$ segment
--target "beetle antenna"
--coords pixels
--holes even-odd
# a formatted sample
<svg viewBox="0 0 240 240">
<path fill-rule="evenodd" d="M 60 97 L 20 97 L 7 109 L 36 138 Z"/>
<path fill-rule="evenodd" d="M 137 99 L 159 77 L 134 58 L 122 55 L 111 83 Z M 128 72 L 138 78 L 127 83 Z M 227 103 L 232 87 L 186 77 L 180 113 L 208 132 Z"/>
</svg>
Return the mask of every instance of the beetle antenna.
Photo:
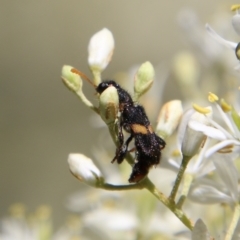
<svg viewBox="0 0 240 240">
<path fill-rule="evenodd" d="M 81 77 L 87 81 L 93 86 L 94 86 L 95 89 L 96 87 L 96 85 L 83 73 L 75 68 L 72 68 L 71 71 L 72 72 L 79 75 Z"/>
</svg>

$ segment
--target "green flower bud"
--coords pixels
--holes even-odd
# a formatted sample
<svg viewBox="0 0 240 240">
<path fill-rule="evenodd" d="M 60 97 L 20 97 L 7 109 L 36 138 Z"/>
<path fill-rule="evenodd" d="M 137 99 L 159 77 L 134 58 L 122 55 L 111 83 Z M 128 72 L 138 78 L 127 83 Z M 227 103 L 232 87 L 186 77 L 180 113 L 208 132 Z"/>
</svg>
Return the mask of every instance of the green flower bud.
<svg viewBox="0 0 240 240">
<path fill-rule="evenodd" d="M 82 80 L 80 76 L 79 75 L 72 72 L 71 69 L 73 69 L 73 67 L 68 65 L 64 65 L 62 68 L 62 74 L 61 79 L 62 77 L 63 82 L 71 91 L 76 92 L 77 92 L 82 89 Z"/>
<path fill-rule="evenodd" d="M 149 90 L 153 83 L 155 73 L 152 65 L 150 62 L 146 62 L 142 64 L 138 70 L 135 76 L 134 83 L 134 97 L 136 100 L 142 95 Z"/>
<path fill-rule="evenodd" d="M 102 118 L 107 125 L 115 123 L 116 118 L 117 118 L 119 102 L 118 93 L 116 88 L 112 86 L 110 86 L 100 95 L 99 102 L 99 111 Z"/>
</svg>

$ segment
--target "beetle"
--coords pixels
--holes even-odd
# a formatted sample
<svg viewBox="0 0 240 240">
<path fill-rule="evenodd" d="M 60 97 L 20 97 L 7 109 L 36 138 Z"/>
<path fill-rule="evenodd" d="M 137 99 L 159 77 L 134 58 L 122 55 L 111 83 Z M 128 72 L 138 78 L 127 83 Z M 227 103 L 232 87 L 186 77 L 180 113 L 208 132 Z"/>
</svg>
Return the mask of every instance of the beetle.
<svg viewBox="0 0 240 240">
<path fill-rule="evenodd" d="M 109 80 L 101 82 L 97 87 L 83 74 L 76 69 L 72 69 L 71 71 L 83 77 L 94 85 L 97 93 L 102 94 L 108 87 L 112 86 L 116 88 L 118 94 L 119 100 L 119 109 L 120 115 L 118 131 L 118 135 L 119 145 L 116 150 L 115 156 L 111 162 L 114 163 L 116 160 L 118 164 L 122 163 L 128 151 L 128 146 L 130 142 L 134 139 L 135 151 L 135 161 L 132 170 L 131 174 L 128 181 L 131 183 L 136 183 L 140 181 L 146 177 L 148 173 L 150 168 L 155 165 L 159 164 L 161 156 L 161 151 L 166 145 L 165 141 L 154 132 L 149 120 L 143 107 L 139 104 L 133 101 L 133 100 L 129 93 L 113 80 Z M 130 135 L 124 143 L 123 129 L 130 134 Z"/>
</svg>

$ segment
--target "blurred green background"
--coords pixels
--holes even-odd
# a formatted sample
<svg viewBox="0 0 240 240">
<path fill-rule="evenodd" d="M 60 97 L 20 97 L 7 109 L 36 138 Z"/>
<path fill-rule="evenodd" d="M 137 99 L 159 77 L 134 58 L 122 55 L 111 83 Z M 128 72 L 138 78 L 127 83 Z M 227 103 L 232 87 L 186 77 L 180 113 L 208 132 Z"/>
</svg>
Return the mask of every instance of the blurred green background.
<svg viewBox="0 0 240 240">
<path fill-rule="evenodd" d="M 99 130 L 93 128 L 89 121 L 91 113 L 62 83 L 60 77 L 62 65 L 67 64 L 75 66 L 90 76 L 87 64 L 87 48 L 90 37 L 104 27 L 110 28 L 114 36 L 116 46 L 112 61 L 108 67 L 103 73 L 103 78 L 112 78 L 116 72 L 127 71 L 132 65 L 149 61 L 156 65 L 162 62 L 168 62 L 178 50 L 188 47 L 184 39 L 184 34 L 177 22 L 177 17 L 180 11 L 185 8 L 193 9 L 199 17 L 204 29 L 204 24 L 211 21 L 211 16 L 220 8 L 229 10 L 234 1 L 212 0 L 177 0 L 173 1 L 155 0 L 148 1 L 138 0 L 124 1 L 102 0 L 69 0 L 34 1 L 26 0 L 17 1 L 1 0 L 0 18 L 1 74 L 0 101 L 1 113 L 0 118 L 1 136 L 0 167 L 0 216 L 6 215 L 9 205 L 16 202 L 21 202 L 27 205 L 31 212 L 40 204 L 50 204 L 53 209 L 53 214 L 57 224 L 61 223 L 67 211 L 65 205 L 67 196 L 82 187 L 81 183 L 71 176 L 68 169 L 67 157 L 70 152 L 81 152 L 91 157 L 91 149 L 95 142 L 95 136 Z M 94 99 L 94 91 L 91 87 L 84 83 L 89 98 Z M 172 89 L 168 88 L 167 96 L 172 94 Z"/>
</svg>

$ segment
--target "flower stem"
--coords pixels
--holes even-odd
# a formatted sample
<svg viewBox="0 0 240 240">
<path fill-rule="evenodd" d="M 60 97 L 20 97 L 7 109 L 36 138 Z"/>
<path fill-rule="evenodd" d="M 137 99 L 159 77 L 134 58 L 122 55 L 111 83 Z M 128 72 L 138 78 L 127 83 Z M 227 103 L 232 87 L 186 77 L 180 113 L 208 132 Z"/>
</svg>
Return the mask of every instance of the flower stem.
<svg viewBox="0 0 240 240">
<path fill-rule="evenodd" d="M 188 156 L 183 156 L 182 162 L 177 176 L 174 184 L 173 188 L 169 197 L 169 201 L 170 201 L 174 202 L 175 200 L 176 195 L 181 182 L 182 178 L 187 167 L 187 165 L 189 161 L 192 158 Z"/>
<path fill-rule="evenodd" d="M 131 190 L 135 190 L 146 189 L 150 192 L 161 202 L 176 215 L 179 219 L 185 226 L 191 230 L 193 229 L 193 224 L 190 220 L 184 213 L 174 202 L 169 199 L 161 192 L 156 188 L 154 184 L 150 181 L 148 177 L 146 177 L 146 178 L 139 182 L 135 184 L 121 185 L 115 185 L 107 183 L 102 182 L 96 187 L 101 188 L 107 190 L 114 191 Z M 190 159 L 190 157 L 184 157 L 182 163 L 180 170 L 180 172 L 182 168 L 182 174 L 178 176 L 178 183 L 175 182 L 176 187 L 175 191 L 177 192 L 178 188 L 184 172 Z M 126 158 L 125 158 L 130 165 L 134 164 L 134 159 L 130 153 L 127 153 Z M 114 130 L 111 135 L 114 141 L 114 132 Z M 117 145 L 116 141 L 113 142 Z M 175 193 L 174 197 L 177 194 Z"/>
<path fill-rule="evenodd" d="M 176 204 L 175 204 L 166 197 L 163 193 L 159 191 L 151 181 L 147 178 L 144 180 L 143 181 L 144 187 L 148 190 L 159 200 L 176 215 L 179 219 L 185 226 L 191 230 L 193 229 L 193 225 L 189 218 L 186 216 L 182 210 L 178 208 Z"/>
<path fill-rule="evenodd" d="M 120 185 L 115 185 L 107 183 L 104 183 L 98 186 L 98 187 L 106 190 L 117 191 L 128 190 L 141 189 L 144 187 L 139 183 L 134 184 Z"/>
<path fill-rule="evenodd" d="M 240 205 L 237 203 L 236 203 L 233 216 L 232 220 L 228 229 L 224 240 L 231 240 L 233 236 L 234 232 L 239 220 L 240 216 Z"/>
<path fill-rule="evenodd" d="M 101 80 L 101 71 L 98 69 L 91 69 L 92 71 L 93 77 L 93 81 L 96 86 L 98 86 L 100 84 Z"/>
<path fill-rule="evenodd" d="M 77 95 L 82 101 L 86 106 L 93 110 L 98 114 L 99 114 L 99 112 L 98 108 L 93 105 L 86 97 L 83 93 L 82 90 L 81 91 L 77 91 L 76 93 Z"/>
<path fill-rule="evenodd" d="M 107 190 L 113 191 L 130 190 L 139 190 L 144 188 L 148 190 L 150 192 L 160 201 L 175 214 L 184 225 L 191 230 L 193 229 L 193 225 L 189 218 L 185 215 L 181 209 L 180 209 L 172 202 L 161 192 L 157 189 L 153 183 L 146 177 L 145 179 L 140 182 L 135 184 L 123 185 L 115 185 L 107 183 L 101 183 L 96 187 L 101 188 Z"/>
<path fill-rule="evenodd" d="M 188 194 L 193 178 L 193 175 L 191 174 L 185 174 L 183 180 L 183 187 L 181 195 L 177 203 L 178 208 L 181 209 Z"/>
</svg>

